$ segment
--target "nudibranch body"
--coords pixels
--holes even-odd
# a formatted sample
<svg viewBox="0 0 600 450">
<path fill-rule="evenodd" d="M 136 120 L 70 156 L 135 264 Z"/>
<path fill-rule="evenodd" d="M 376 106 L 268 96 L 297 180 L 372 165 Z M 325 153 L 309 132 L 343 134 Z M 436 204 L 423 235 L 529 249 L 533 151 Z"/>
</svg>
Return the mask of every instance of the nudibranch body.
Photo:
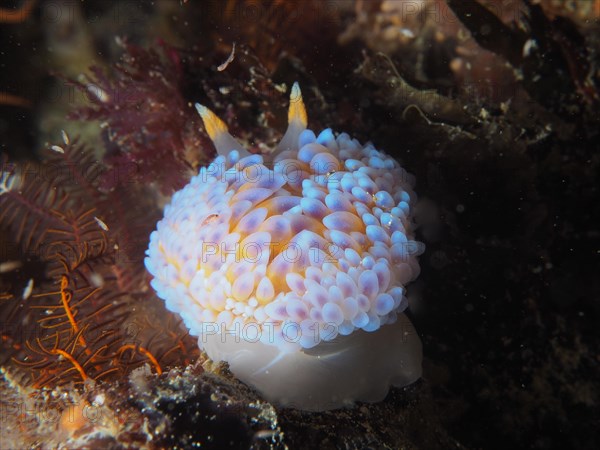
<svg viewBox="0 0 600 450">
<path fill-rule="evenodd" d="M 410 208 L 417 198 L 412 190 L 413 178 L 391 157 L 342 133 L 336 136 L 328 128 L 316 136 L 307 126 L 306 112 L 297 83 L 292 87 L 288 129 L 276 149 L 268 155 L 250 154 L 229 134 L 224 123 L 204 106 L 196 105 L 219 155 L 180 191 L 176 192 L 152 235 L 144 264 L 153 276 L 151 284 L 168 309 L 179 314 L 192 335 L 199 337 L 199 345 L 214 361 L 226 360 L 233 374 L 262 393 L 265 398 L 278 404 L 309 410 L 329 410 L 361 401 L 382 401 L 391 385 L 406 386 L 421 377 L 421 342 L 404 312 L 407 305 L 404 287 L 420 273 L 417 258 L 423 246 L 414 240 Z"/>
</svg>

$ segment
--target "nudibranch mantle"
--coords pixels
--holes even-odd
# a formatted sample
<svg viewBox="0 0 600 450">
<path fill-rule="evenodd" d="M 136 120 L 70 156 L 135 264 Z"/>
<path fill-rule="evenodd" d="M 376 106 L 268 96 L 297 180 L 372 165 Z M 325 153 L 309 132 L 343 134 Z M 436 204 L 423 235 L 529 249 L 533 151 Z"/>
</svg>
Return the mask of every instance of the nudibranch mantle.
<svg viewBox="0 0 600 450">
<path fill-rule="evenodd" d="M 287 132 L 271 155 L 251 154 L 228 133 L 226 125 L 204 105 L 195 105 L 219 155 L 181 190 L 175 193 L 151 236 L 145 264 L 153 278 L 151 284 L 168 309 L 180 315 L 191 335 L 199 337 L 199 345 L 214 361 L 226 360 L 233 374 L 262 393 L 265 398 L 279 404 L 307 410 L 325 410 L 349 405 L 356 401 L 382 401 L 391 385 L 406 386 L 421 376 L 422 349 L 418 335 L 403 311 L 408 307 L 404 287 L 419 275 L 418 257 L 424 245 L 414 240 L 411 207 L 417 199 L 412 189 L 414 180 L 393 158 L 342 133 L 337 136 L 328 128 L 316 136 L 307 126 L 306 112 L 298 84 L 292 87 Z"/>
</svg>

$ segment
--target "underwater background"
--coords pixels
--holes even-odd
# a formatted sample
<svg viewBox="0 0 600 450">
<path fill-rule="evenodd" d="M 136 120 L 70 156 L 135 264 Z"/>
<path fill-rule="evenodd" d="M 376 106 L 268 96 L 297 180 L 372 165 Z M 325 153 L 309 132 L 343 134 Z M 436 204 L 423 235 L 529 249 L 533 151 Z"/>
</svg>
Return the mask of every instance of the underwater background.
<svg viewBox="0 0 600 450">
<path fill-rule="evenodd" d="M 171 0 L 144 1 L 2 0 L 0 4 L 0 325 L 1 338 L 0 448 L 356 448 L 598 448 L 600 441 L 600 182 L 600 0 Z M 299 81 L 312 129 L 342 131 L 388 152 L 416 177 L 418 238 L 426 244 L 419 278 L 409 286 L 410 317 L 423 342 L 423 377 L 415 385 L 393 390 L 383 402 L 317 414 L 276 407 L 235 379 L 224 366 L 207 361 L 178 319 L 150 289 L 142 257 L 168 198 L 216 155 L 193 104 L 207 104 L 228 124 L 230 132 L 256 153 L 277 143 L 286 127 L 289 86 Z"/>
</svg>

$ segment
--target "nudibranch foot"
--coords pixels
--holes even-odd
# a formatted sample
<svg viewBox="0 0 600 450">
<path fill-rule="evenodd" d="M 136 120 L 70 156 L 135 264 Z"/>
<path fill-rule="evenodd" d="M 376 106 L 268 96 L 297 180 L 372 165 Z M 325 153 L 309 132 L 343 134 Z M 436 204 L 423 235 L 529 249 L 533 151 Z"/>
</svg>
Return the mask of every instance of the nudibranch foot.
<svg viewBox="0 0 600 450">
<path fill-rule="evenodd" d="M 290 407 L 310 411 L 322 411 L 351 406 L 357 401 L 370 403 L 382 401 L 386 397 L 390 386 L 404 387 L 421 378 L 422 348 L 421 342 L 412 324 L 404 314 L 400 314 L 396 323 L 383 327 L 376 332 L 357 331 L 347 336 L 341 336 L 330 342 L 322 343 L 308 350 L 293 352 L 282 352 L 277 347 L 259 342 L 249 342 L 231 335 L 217 333 L 200 337 L 200 345 L 213 361 L 227 361 L 231 372 L 242 381 L 258 390 L 267 400 L 284 407 Z"/>
<path fill-rule="evenodd" d="M 269 155 L 251 154 L 230 135 L 224 122 L 205 106 L 195 105 L 219 155 L 172 198 L 151 237 L 145 265 L 153 277 L 151 284 L 168 308 L 181 316 L 191 335 L 199 336 L 199 345 L 212 359 L 228 361 L 233 374 L 259 390 L 269 401 L 308 410 L 322 410 L 346 406 L 355 401 L 380 401 L 392 385 L 402 386 L 412 383 L 421 375 L 421 341 L 403 311 L 408 307 L 405 287 L 419 275 L 418 257 L 424 246 L 415 240 L 411 212 L 415 202 L 414 179 L 394 159 L 369 144 L 363 145 L 345 133 L 337 135 L 327 128 L 317 135 L 307 128 L 306 110 L 297 83 L 292 88 L 287 130 L 278 146 Z"/>
<path fill-rule="evenodd" d="M 298 151 L 299 141 L 299 136 L 307 129 L 307 115 L 298 83 L 294 83 L 292 87 L 290 98 L 290 105 L 288 115 L 288 127 L 285 133 L 277 147 L 275 154 L 291 150 Z"/>
</svg>

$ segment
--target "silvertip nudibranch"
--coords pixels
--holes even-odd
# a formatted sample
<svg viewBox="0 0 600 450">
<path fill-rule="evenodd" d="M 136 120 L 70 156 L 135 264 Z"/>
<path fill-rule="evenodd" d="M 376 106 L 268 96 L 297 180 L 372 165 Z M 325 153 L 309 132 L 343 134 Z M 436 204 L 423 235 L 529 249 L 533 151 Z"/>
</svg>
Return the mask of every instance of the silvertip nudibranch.
<svg viewBox="0 0 600 450">
<path fill-rule="evenodd" d="M 151 237 L 144 264 L 153 277 L 151 284 L 168 309 L 180 315 L 193 336 L 212 360 L 228 362 L 232 373 L 278 405 L 318 411 L 348 406 L 357 401 L 375 402 L 384 399 L 391 385 L 404 387 L 421 377 L 422 346 L 416 331 L 403 311 L 407 308 L 406 286 L 419 275 L 418 257 L 424 246 L 415 239 L 411 211 L 415 202 L 414 179 L 395 160 L 368 143 L 364 146 L 345 133 L 335 134 L 328 128 L 317 135 L 307 127 L 307 114 L 297 82 L 291 90 L 287 132 L 270 154 L 250 154 L 228 131 L 225 123 L 204 105 L 195 106 L 219 155 L 181 190 L 174 194 Z"/>
</svg>

